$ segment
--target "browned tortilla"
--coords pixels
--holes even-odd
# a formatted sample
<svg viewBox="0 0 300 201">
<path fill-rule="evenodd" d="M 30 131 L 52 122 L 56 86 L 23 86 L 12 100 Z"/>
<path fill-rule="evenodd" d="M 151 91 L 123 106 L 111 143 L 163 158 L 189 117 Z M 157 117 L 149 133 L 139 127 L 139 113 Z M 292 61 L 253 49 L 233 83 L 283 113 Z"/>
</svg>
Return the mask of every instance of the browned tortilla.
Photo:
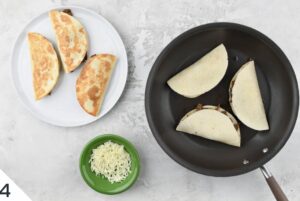
<svg viewBox="0 0 300 201">
<path fill-rule="evenodd" d="M 88 59 L 83 68 L 77 80 L 76 85 L 76 92 L 78 101 L 81 106 L 85 111 L 91 115 L 96 116 L 99 114 L 103 101 L 109 81 L 115 65 L 116 60 L 116 56 L 109 54 L 100 54 L 92 56 Z"/>
<path fill-rule="evenodd" d="M 28 35 L 28 40 L 30 51 L 33 79 L 33 85 L 35 97 L 36 100 L 39 100 L 49 94 L 55 85 L 58 79 L 59 75 L 59 64 L 57 55 L 50 41 L 48 41 L 45 37 L 38 33 L 29 32 Z"/>
</svg>

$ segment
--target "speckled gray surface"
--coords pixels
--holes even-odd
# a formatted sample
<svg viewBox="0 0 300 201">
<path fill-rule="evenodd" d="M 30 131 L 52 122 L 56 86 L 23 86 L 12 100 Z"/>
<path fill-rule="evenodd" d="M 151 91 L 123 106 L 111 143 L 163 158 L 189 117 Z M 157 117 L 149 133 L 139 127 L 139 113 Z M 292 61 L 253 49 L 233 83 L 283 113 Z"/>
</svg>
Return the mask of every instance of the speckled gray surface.
<svg viewBox="0 0 300 201">
<path fill-rule="evenodd" d="M 274 199 L 259 170 L 238 177 L 222 178 L 208 177 L 191 172 L 177 164 L 166 155 L 158 145 L 150 132 L 146 119 L 144 109 L 144 92 L 147 76 L 155 59 L 164 46 L 179 34 L 188 29 L 207 22 L 226 21 L 241 23 L 256 28 L 274 40 L 288 56 L 298 76 L 300 72 L 300 11 L 300 1 L 262 0 L 243 1 L 229 0 L 205 0 L 199 1 L 175 0 L 171 1 L 157 0 L 100 0 L 21 0 L 0 0 L 0 60 L 2 64 L 0 71 L 0 84 L 1 88 L 0 101 L 0 167 L 35 201 L 64 201 L 101 200 L 114 201 L 118 200 L 138 201 L 142 200 L 163 201 L 173 200 L 184 201 L 191 200 L 220 201 L 246 201 L 259 200 L 270 201 Z M 129 78 L 124 93 L 117 105 L 103 118 L 96 122 L 86 126 L 77 128 L 61 128 L 48 125 L 34 118 L 20 103 L 11 83 L 9 72 L 10 65 L 9 61 L 10 51 L 14 40 L 25 24 L 32 18 L 48 8 L 59 4 L 72 5 L 79 5 L 93 10 L 107 18 L 118 30 L 126 46 L 129 59 Z M 96 193 L 88 187 L 81 178 L 78 167 L 79 155 L 84 144 L 92 138 L 100 133 L 117 133 L 127 138 L 135 144 L 140 154 L 142 163 L 142 170 L 138 181 L 129 191 L 115 196 L 107 196 Z M 267 165 L 276 177 L 286 193 L 290 200 L 300 200 L 300 156 L 299 152 L 300 138 L 300 128 L 298 122 L 291 138 L 279 154 L 272 160 Z"/>
</svg>

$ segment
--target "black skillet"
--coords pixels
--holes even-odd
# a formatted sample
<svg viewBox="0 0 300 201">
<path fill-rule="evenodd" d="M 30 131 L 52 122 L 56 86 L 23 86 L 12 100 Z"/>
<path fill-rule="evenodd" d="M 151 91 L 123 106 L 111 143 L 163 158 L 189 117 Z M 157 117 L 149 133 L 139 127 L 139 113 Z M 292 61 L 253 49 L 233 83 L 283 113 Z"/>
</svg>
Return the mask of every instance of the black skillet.
<svg viewBox="0 0 300 201">
<path fill-rule="evenodd" d="M 276 155 L 288 140 L 296 122 L 299 102 L 297 81 L 291 65 L 287 58 L 278 46 L 271 40 L 261 33 L 251 28 L 242 25 L 231 23 L 212 23 L 193 28 L 174 39 L 161 53 L 154 64 L 148 78 L 145 96 L 145 104 L 147 119 L 154 136 L 159 144 L 168 155 L 184 167 L 199 173 L 212 176 L 232 176 L 245 173 L 261 167 L 264 174 L 274 194 L 278 200 L 287 200 L 274 179 L 262 166 Z M 229 83 L 233 76 L 240 66 L 250 59 L 255 59 L 257 74 L 270 128 L 268 131 L 258 132 L 247 127 L 240 122 L 242 141 L 242 146 L 238 148 L 175 131 L 175 127 L 184 114 L 196 107 L 197 103 L 215 105 L 220 104 L 223 108 L 232 113 L 228 100 L 228 93 Z M 197 60 L 220 43 L 224 43 L 229 55 L 229 65 L 225 76 L 219 84 L 210 91 L 194 99 L 186 98 L 175 93 L 167 86 L 166 81 L 171 77 Z"/>
</svg>

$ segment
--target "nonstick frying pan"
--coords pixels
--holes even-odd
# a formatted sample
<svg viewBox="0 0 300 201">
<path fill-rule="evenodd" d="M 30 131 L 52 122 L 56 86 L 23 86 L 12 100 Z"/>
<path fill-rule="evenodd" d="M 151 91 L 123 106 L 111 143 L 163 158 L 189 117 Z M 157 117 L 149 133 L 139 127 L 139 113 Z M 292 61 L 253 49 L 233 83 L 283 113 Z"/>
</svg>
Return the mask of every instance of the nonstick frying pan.
<svg viewBox="0 0 300 201">
<path fill-rule="evenodd" d="M 184 167 L 199 173 L 212 176 L 232 176 L 245 173 L 261 167 L 264 174 L 274 194 L 278 200 L 287 200 L 274 178 L 270 174 L 263 166 L 267 162 L 276 155 L 288 140 L 293 129 L 297 118 L 299 101 L 297 80 L 290 62 L 278 46 L 271 40 L 261 33 L 251 28 L 242 25 L 231 23 L 211 23 L 194 28 L 182 34 L 173 40 L 160 54 L 154 64 L 148 78 L 145 95 L 145 106 L 148 122 L 154 136 L 159 144 L 168 155 Z M 256 131 L 247 127 L 239 121 L 241 131 L 242 143 L 241 147 L 237 148 L 188 134 L 177 132 L 175 128 L 181 118 L 198 104 L 220 105 L 225 109 L 232 113 L 228 100 L 229 82 L 241 65 L 250 59 L 254 59 L 260 88 L 270 128 L 268 131 Z M 228 53 L 229 64 L 226 74 L 220 83 L 210 91 L 194 99 L 186 98 L 175 93 L 167 86 L 166 81 L 171 77 L 193 63 L 220 43 L 224 44 Z"/>
</svg>

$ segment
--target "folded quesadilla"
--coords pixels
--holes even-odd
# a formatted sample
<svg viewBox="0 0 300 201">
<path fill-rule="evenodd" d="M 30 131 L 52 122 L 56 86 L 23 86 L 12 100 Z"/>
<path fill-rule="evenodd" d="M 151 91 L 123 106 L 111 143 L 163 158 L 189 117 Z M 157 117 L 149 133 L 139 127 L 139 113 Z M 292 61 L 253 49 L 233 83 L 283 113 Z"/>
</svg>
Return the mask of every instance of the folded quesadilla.
<svg viewBox="0 0 300 201">
<path fill-rule="evenodd" d="M 52 90 L 57 82 L 59 75 L 59 64 L 57 55 L 50 41 L 40 34 L 31 32 L 28 35 L 28 41 L 31 59 L 32 70 L 33 80 L 33 85 L 35 97 L 36 100 L 39 100 L 49 94 Z"/>
<path fill-rule="evenodd" d="M 116 56 L 109 54 L 100 54 L 92 56 L 88 59 L 83 68 L 77 80 L 76 85 L 76 92 L 78 101 L 82 108 L 88 113 L 94 116 L 96 116 L 99 114 L 108 84 L 116 62 Z"/>
<path fill-rule="evenodd" d="M 254 61 L 249 61 L 242 66 L 235 75 L 232 80 L 230 85 L 229 94 L 230 97 L 229 100 L 232 109 L 234 113 L 239 119 L 242 122 L 247 126 L 255 130 L 259 130 L 260 131 L 269 129 L 269 127 L 265 112 L 264 106 L 261 95 L 255 69 Z"/>
<path fill-rule="evenodd" d="M 176 130 L 179 131 L 198 136 L 208 139 L 224 143 L 230 145 L 240 147 L 241 142 L 240 129 L 238 123 L 234 117 L 228 112 L 218 106 L 204 105 L 206 106 L 198 105 L 197 108 L 189 112 L 182 118 L 177 127 Z"/>
<path fill-rule="evenodd" d="M 72 15 L 70 10 L 63 12 L 55 10 L 49 11 L 49 16 L 54 30 L 59 52 L 63 66 L 64 70 L 68 73 L 74 71 L 83 61 L 87 53 L 88 47 L 88 40 L 87 33 L 82 24 L 76 19 Z"/>
<path fill-rule="evenodd" d="M 224 45 L 221 44 L 215 48 L 201 58 L 193 64 L 180 72 L 167 81 L 167 83 L 170 87 L 173 90 L 177 93 L 189 98 L 194 98 L 203 94 L 214 88 L 222 79 L 226 72 L 228 64 L 228 59 L 227 52 Z"/>
</svg>

